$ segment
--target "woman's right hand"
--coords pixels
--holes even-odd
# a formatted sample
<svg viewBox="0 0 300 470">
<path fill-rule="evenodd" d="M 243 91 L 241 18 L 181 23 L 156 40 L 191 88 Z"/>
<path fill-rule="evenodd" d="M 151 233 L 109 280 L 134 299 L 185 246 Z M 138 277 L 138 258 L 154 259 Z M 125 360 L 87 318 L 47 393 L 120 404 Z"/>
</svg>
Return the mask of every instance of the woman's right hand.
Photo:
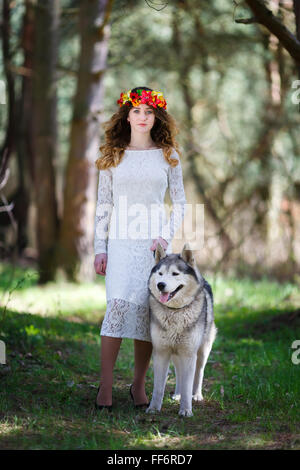
<svg viewBox="0 0 300 470">
<path fill-rule="evenodd" d="M 96 273 L 104 276 L 106 273 L 107 258 L 107 254 L 105 253 L 100 253 L 95 256 L 94 265 L 94 266 Z"/>
</svg>

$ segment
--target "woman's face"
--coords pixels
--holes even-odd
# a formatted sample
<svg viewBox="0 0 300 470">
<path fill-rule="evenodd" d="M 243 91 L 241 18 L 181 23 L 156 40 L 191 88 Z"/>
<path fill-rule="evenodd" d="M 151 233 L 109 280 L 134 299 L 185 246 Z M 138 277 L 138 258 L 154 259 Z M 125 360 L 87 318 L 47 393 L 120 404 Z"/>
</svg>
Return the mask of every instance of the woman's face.
<svg viewBox="0 0 300 470">
<path fill-rule="evenodd" d="M 128 115 L 127 119 L 130 123 L 132 131 L 133 129 L 135 132 L 144 133 L 144 134 L 149 133 L 153 126 L 155 121 L 155 115 L 153 107 L 149 106 L 146 104 L 140 104 L 139 106 L 131 108 Z"/>
</svg>

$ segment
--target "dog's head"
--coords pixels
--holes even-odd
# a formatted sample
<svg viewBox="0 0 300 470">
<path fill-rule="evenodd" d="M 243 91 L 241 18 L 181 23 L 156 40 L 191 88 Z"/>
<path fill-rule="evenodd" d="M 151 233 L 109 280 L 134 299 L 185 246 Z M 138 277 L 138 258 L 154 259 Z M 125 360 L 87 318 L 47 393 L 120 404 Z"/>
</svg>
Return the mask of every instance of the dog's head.
<svg viewBox="0 0 300 470">
<path fill-rule="evenodd" d="M 151 293 L 160 303 L 172 308 L 179 308 L 190 303 L 199 288 L 204 281 L 196 265 L 192 251 L 186 242 L 180 254 L 174 254 L 166 255 L 165 251 L 162 246 L 158 244 L 155 255 L 155 259 L 156 265 L 152 268 L 148 283 L 148 288 Z"/>
</svg>

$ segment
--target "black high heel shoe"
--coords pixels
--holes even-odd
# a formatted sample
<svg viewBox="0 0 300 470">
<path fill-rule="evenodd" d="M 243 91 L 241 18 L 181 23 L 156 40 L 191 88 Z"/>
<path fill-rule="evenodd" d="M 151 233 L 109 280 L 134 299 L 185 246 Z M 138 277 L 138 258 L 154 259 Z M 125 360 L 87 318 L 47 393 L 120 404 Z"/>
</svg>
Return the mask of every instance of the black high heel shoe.
<svg viewBox="0 0 300 470">
<path fill-rule="evenodd" d="M 99 405 L 97 402 L 97 397 L 96 395 L 95 405 L 95 409 L 97 410 L 101 410 L 106 409 L 110 412 L 112 412 L 112 405 Z M 100 385 L 97 390 L 97 396 L 98 394 L 100 389 Z"/>
<path fill-rule="evenodd" d="M 150 402 L 146 403 L 136 405 L 134 404 L 134 406 L 136 409 L 141 408 L 145 408 L 149 406 L 150 404 Z M 132 392 L 132 388 L 133 384 L 131 384 L 129 392 L 133 402 L 134 403 L 134 398 Z"/>
</svg>

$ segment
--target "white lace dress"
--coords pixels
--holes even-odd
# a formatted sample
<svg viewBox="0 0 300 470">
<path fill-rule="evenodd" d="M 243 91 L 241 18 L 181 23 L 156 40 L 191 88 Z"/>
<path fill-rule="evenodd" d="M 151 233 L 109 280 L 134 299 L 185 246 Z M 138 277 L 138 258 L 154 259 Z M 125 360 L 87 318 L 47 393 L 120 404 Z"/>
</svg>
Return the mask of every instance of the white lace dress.
<svg viewBox="0 0 300 470">
<path fill-rule="evenodd" d="M 148 280 L 152 268 L 155 264 L 153 252 L 150 248 L 154 239 L 160 236 L 169 243 L 166 254 L 172 253 L 172 240 L 184 218 L 186 201 L 180 161 L 177 151 L 173 150 L 172 158 L 176 158 L 179 162 L 176 167 L 171 167 L 165 159 L 161 149 L 152 149 L 148 150 L 126 150 L 119 166 L 99 171 L 98 195 L 95 220 L 94 254 L 107 253 L 107 263 L 105 280 L 107 307 L 100 334 L 104 336 L 123 338 L 123 337 L 150 341 L 149 323 Z M 168 220 L 164 200 L 167 187 L 172 201 L 172 209 Z"/>
</svg>

